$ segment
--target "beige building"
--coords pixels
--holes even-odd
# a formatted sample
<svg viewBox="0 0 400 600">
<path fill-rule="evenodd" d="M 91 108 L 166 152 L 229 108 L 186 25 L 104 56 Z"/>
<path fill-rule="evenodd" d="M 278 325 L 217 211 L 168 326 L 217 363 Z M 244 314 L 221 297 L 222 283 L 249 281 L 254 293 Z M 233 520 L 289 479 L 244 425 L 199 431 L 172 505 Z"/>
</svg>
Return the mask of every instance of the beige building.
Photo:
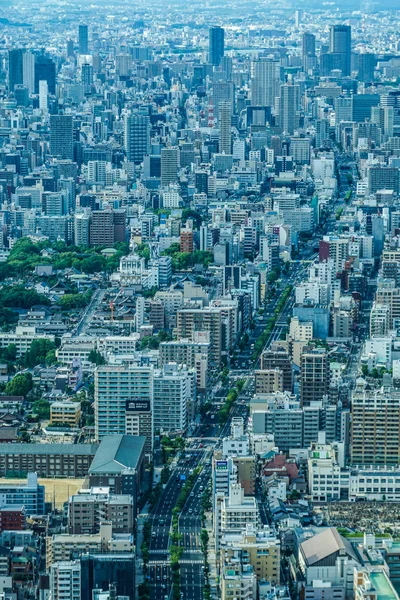
<svg viewBox="0 0 400 600">
<path fill-rule="evenodd" d="M 232 534 L 228 533 L 222 536 L 220 548 L 220 558 L 221 572 L 226 571 L 232 568 L 236 568 L 238 564 L 243 565 L 251 565 L 258 580 L 265 579 L 275 584 L 280 584 L 280 542 L 278 538 L 272 534 L 269 528 L 257 530 L 254 526 L 248 525 L 245 530 L 238 534 Z"/>
<path fill-rule="evenodd" d="M 352 394 L 351 425 L 351 461 L 353 465 L 390 465 L 397 466 L 400 462 L 400 392 L 388 387 L 372 390 L 367 389 L 364 379 L 358 379 L 356 387 Z"/>
<path fill-rule="evenodd" d="M 275 368 L 276 369 L 255 370 L 255 393 L 258 394 L 272 393 L 278 391 L 283 391 L 283 373 L 281 369 Z"/>
<path fill-rule="evenodd" d="M 50 407 L 50 423 L 53 425 L 61 425 L 65 424 L 74 427 L 78 427 L 81 417 L 81 405 L 79 402 L 57 401 L 52 403 Z"/>
<path fill-rule="evenodd" d="M 239 564 L 236 568 L 232 568 L 224 569 L 221 575 L 220 582 L 221 600 L 252 600 L 257 597 L 257 579 L 250 565 L 241 567 Z"/>
<path fill-rule="evenodd" d="M 107 522 L 101 524 L 99 533 L 90 535 L 90 534 L 75 535 L 67 534 L 56 534 L 46 538 L 46 571 L 55 562 L 70 560 L 71 554 L 74 552 L 80 554 L 91 552 L 133 552 L 134 547 L 133 542 L 133 537 L 129 534 L 119 534 L 117 538 L 113 537 L 111 523 Z"/>
<path fill-rule="evenodd" d="M 101 523 L 106 522 L 111 522 L 113 533 L 132 533 L 134 524 L 133 520 L 134 510 L 134 500 L 132 496 L 126 494 L 122 495 L 110 494 L 108 488 L 92 488 L 89 493 L 82 493 L 71 496 L 68 505 L 68 528 L 70 534 L 94 534 L 100 531 Z"/>
</svg>

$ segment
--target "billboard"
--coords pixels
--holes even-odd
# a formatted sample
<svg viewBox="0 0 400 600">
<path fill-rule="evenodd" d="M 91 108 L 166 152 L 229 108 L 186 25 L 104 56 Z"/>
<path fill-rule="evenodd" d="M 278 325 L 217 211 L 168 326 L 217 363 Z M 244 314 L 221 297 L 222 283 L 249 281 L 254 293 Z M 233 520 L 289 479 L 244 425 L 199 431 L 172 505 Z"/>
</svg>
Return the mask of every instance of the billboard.
<svg viewBox="0 0 400 600">
<path fill-rule="evenodd" d="M 150 412 L 151 408 L 150 404 L 150 400 L 142 399 L 132 399 L 126 401 L 126 412 Z"/>
</svg>

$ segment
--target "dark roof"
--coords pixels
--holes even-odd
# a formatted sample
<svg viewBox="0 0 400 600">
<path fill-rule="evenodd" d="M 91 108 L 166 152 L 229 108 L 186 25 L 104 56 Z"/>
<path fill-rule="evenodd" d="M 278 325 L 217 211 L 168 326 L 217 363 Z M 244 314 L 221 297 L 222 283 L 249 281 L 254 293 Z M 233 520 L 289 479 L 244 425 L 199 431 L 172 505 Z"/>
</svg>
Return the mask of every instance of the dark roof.
<svg viewBox="0 0 400 600">
<path fill-rule="evenodd" d="M 140 459 L 143 454 L 146 437 L 142 436 L 130 436 L 122 435 L 113 435 L 105 436 L 101 442 L 89 470 L 89 474 L 106 473 L 119 473 L 128 468 L 137 468 Z"/>
<path fill-rule="evenodd" d="M 98 444 L 43 444 L 39 443 L 35 444 L 17 443 L 12 445 L 12 454 L 31 454 L 48 455 L 52 454 L 69 455 L 92 455 L 94 456 L 98 447 Z M 0 455 L 9 454 L 11 450 L 9 443 L 0 443 Z"/>
</svg>

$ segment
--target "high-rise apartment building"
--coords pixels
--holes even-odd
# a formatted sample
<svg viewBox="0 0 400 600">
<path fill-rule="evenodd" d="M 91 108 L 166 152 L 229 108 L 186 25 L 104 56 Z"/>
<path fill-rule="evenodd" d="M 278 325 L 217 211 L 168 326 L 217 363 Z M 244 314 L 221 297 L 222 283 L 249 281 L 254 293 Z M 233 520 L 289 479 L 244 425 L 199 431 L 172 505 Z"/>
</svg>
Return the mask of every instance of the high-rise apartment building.
<svg viewBox="0 0 400 600">
<path fill-rule="evenodd" d="M 153 367 L 99 366 L 95 372 L 95 436 L 98 441 L 110 434 L 125 434 L 126 428 L 126 405 L 131 401 L 151 403 L 153 398 Z"/>
<path fill-rule="evenodd" d="M 73 561 L 62 561 L 53 563 L 50 568 L 50 591 L 52 600 L 81 600 L 81 565 L 79 560 Z"/>
<path fill-rule="evenodd" d="M 381 389 L 368 389 L 365 380 L 358 380 L 356 388 L 352 393 L 351 414 L 351 461 L 353 465 L 386 465 L 397 466 L 400 462 L 400 393 L 389 386 L 384 385 Z M 369 483 L 367 479 L 365 483 L 367 488 Z M 374 485 L 370 482 L 370 487 Z"/>
<path fill-rule="evenodd" d="M 251 67 L 251 102 L 252 106 L 256 106 L 263 107 L 268 106 L 273 107 L 275 103 L 275 99 L 279 94 L 279 63 L 271 58 L 263 57 L 252 62 Z"/>
<path fill-rule="evenodd" d="M 73 160 L 74 150 L 73 125 L 73 117 L 70 115 L 50 115 L 50 150 L 53 157 Z"/>
<path fill-rule="evenodd" d="M 132 162 L 139 163 L 143 162 L 145 156 L 149 154 L 150 150 L 150 120 L 148 116 L 137 113 L 132 113 L 125 116 L 124 131 L 124 140 L 127 160 Z"/>
<path fill-rule="evenodd" d="M 312 402 L 321 400 L 328 395 L 330 376 L 329 363 L 327 353 L 325 348 L 305 348 L 301 355 L 300 385 L 301 401 L 302 406 L 310 406 Z"/>
<path fill-rule="evenodd" d="M 271 370 L 278 369 L 282 371 L 282 379 L 283 391 L 292 392 L 293 380 L 292 363 L 288 351 L 283 347 L 278 344 L 273 344 L 261 354 L 261 370 Z"/>
<path fill-rule="evenodd" d="M 209 62 L 215 66 L 219 66 L 224 55 L 224 39 L 225 33 L 223 28 L 218 26 L 209 28 Z"/>
<path fill-rule="evenodd" d="M 154 388 L 153 397 L 153 413 L 154 431 L 159 433 L 160 431 L 173 433 L 186 430 L 188 423 L 188 403 L 194 399 L 195 389 L 195 380 L 194 371 L 188 369 L 184 366 L 173 363 L 165 364 L 162 370 L 155 372 L 153 383 Z"/>
<path fill-rule="evenodd" d="M 29 94 L 33 94 L 35 89 L 35 58 L 34 54 L 26 50 L 23 54 L 23 83 L 28 89 Z"/>
<path fill-rule="evenodd" d="M 219 104 L 219 153 L 232 154 L 231 118 L 232 108 L 231 103 L 227 101 L 224 101 Z"/>
<path fill-rule="evenodd" d="M 299 124 L 299 117 L 298 113 L 300 105 L 300 89 L 299 85 L 285 84 L 280 85 L 279 110 L 279 116 L 280 126 L 283 132 L 292 135 Z"/>
</svg>

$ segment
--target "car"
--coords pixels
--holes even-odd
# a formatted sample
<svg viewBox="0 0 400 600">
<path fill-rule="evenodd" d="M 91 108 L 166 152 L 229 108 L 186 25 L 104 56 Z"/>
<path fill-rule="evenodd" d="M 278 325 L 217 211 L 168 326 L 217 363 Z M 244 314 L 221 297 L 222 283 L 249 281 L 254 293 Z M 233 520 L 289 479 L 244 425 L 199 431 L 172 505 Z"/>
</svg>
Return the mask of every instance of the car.
<svg viewBox="0 0 400 600">
<path fill-rule="evenodd" d="M 164 573 L 163 579 L 166 580 L 167 579 L 167 575 L 165 574 Z"/>
<path fill-rule="evenodd" d="M 190 514 L 194 513 L 193 512 L 192 508 L 191 510 L 190 508 L 188 512 L 190 513 L 188 514 Z"/>
<path fill-rule="evenodd" d="M 161 579 L 159 575 L 157 575 L 157 581 L 160 581 Z"/>
<path fill-rule="evenodd" d="M 191 492 L 190 496 L 193 497 L 195 496 L 195 493 L 193 492 Z"/>
</svg>

